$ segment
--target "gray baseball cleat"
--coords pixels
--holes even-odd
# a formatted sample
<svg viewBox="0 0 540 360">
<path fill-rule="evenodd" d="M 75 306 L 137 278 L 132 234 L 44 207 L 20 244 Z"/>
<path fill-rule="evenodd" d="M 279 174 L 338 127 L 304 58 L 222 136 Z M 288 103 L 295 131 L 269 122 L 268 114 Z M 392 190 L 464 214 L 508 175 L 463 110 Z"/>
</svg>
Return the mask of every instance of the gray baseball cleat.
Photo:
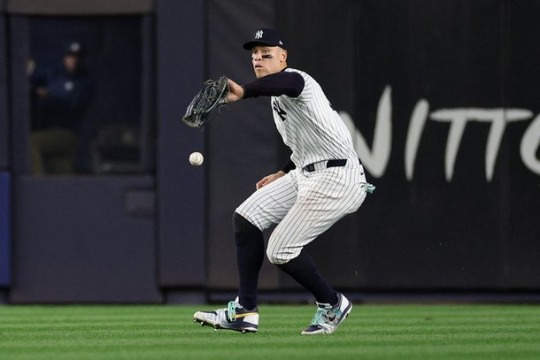
<svg viewBox="0 0 540 360">
<path fill-rule="evenodd" d="M 194 321 L 199 323 L 203 326 L 208 325 L 212 326 L 216 329 L 225 329 L 232 330 L 244 333 L 249 332 L 257 332 L 258 328 L 259 316 L 258 309 L 248 310 L 244 308 L 236 301 L 230 301 L 227 308 L 219 309 L 207 312 L 201 311 L 197 311 L 194 315 Z"/>
<path fill-rule="evenodd" d="M 338 303 L 334 306 L 322 303 L 317 303 L 318 307 L 310 326 L 300 333 L 304 335 L 329 334 L 333 333 L 337 328 L 349 314 L 352 309 L 352 304 L 343 294 L 339 293 L 338 296 Z"/>
</svg>

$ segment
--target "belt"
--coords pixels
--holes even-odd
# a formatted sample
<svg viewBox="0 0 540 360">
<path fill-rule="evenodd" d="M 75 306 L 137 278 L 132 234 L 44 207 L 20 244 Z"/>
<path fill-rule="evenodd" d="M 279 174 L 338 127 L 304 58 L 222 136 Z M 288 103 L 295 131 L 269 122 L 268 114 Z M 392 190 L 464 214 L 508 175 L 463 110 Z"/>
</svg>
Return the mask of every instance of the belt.
<svg viewBox="0 0 540 360">
<path fill-rule="evenodd" d="M 347 163 L 347 159 L 334 159 L 332 160 L 323 161 L 319 162 L 310 164 L 304 167 L 303 170 L 308 172 L 312 172 L 316 170 L 319 170 L 332 167 L 342 167 L 346 165 Z"/>
</svg>

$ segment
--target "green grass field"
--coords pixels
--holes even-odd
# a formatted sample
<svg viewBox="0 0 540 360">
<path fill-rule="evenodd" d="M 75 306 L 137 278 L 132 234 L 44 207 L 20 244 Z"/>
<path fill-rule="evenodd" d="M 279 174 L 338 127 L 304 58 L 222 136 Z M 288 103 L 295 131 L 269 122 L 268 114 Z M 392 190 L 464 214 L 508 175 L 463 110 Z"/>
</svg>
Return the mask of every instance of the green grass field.
<svg viewBox="0 0 540 360">
<path fill-rule="evenodd" d="M 303 359 L 540 359 L 540 306 L 522 305 L 356 305 L 350 316 L 333 335 L 302 337 L 299 332 L 309 323 L 314 312 L 314 306 L 292 306 L 264 305 L 260 306 L 261 322 L 258 334 L 245 334 L 229 331 L 215 331 L 209 327 L 202 327 L 192 321 L 192 313 L 198 309 L 212 309 L 212 306 L 162 306 L 0 306 L 0 359 L 213 359 L 267 359 L 278 360 Z"/>
</svg>

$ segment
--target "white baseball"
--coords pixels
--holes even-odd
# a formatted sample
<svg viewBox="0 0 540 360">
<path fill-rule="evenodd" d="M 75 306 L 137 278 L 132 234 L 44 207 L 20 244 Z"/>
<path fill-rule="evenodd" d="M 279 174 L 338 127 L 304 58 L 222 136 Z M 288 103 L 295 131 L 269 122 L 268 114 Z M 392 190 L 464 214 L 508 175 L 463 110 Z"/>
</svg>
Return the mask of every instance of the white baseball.
<svg viewBox="0 0 540 360">
<path fill-rule="evenodd" d="M 203 155 L 199 152 L 194 152 L 190 154 L 189 159 L 190 164 L 195 166 L 199 166 L 203 164 L 204 160 L 204 159 Z"/>
</svg>

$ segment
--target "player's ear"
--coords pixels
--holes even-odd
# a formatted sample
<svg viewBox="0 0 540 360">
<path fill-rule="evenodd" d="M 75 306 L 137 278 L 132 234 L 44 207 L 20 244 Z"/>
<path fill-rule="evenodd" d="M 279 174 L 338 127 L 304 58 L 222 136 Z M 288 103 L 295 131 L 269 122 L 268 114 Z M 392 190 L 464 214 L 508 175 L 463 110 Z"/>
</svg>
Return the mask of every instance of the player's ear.
<svg viewBox="0 0 540 360">
<path fill-rule="evenodd" d="M 280 56 L 280 61 L 282 62 L 286 62 L 287 58 L 287 50 L 283 49 L 281 49 Z"/>
</svg>

